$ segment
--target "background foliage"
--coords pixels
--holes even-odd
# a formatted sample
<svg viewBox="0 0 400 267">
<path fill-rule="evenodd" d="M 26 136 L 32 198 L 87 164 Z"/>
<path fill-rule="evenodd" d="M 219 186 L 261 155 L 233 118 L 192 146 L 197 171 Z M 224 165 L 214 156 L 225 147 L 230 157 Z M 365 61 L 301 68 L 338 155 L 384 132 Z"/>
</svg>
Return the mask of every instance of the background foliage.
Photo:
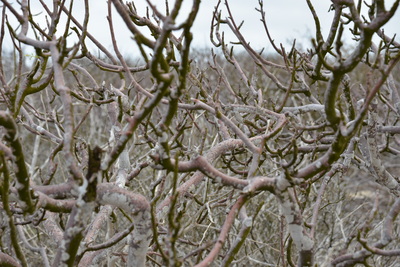
<svg viewBox="0 0 400 267">
<path fill-rule="evenodd" d="M 316 24 L 313 46 L 306 49 L 296 46 L 284 47 L 275 43 L 270 36 L 262 0 L 257 8 L 272 53 L 254 50 L 242 35 L 239 22 L 231 14 L 228 1 L 216 3 L 210 30 L 213 49 L 196 50 L 191 47 L 192 29 L 201 1 L 193 1 L 191 12 L 183 14 L 180 0 L 156 7 L 148 0 L 147 14 L 139 14 L 133 2 L 107 1 L 109 34 L 113 42 L 113 50 L 108 50 L 87 31 L 90 11 L 89 1 L 85 1 L 85 16 L 81 22 L 72 12 L 73 1 L 40 2 L 47 17 L 47 25 L 39 25 L 30 10 L 30 1 L 12 2 L 2 0 L 1 48 L 6 34 L 11 36 L 14 50 L 8 54 L 2 48 L 0 75 L 0 135 L 1 193 L 0 214 L 0 266 L 7 266 L 292 266 L 397 266 L 399 229 L 396 218 L 400 210 L 399 189 L 399 145 L 400 84 L 399 75 L 400 45 L 395 37 L 386 35 L 382 28 L 398 9 L 399 1 L 388 4 L 381 0 L 365 2 L 334 0 L 330 10 L 334 15 L 328 36 L 323 36 L 319 25 L 324 16 L 315 12 L 311 1 L 306 1 Z M 133 35 L 132 50 L 127 56 L 119 50 L 115 32 L 113 8 Z M 349 46 L 344 47 L 343 31 L 350 31 L 353 37 Z M 239 41 L 231 43 L 223 37 L 226 31 L 232 31 Z M 99 51 L 88 51 L 87 42 L 94 43 Z M 33 54 L 25 54 L 26 45 L 35 49 Z M 7 19 L 14 16 L 20 25 L 13 25 Z M 185 17 L 182 23 L 174 23 L 179 14 Z M 65 27 L 59 23 L 64 16 L 67 22 Z M 221 9 L 229 15 L 222 18 Z"/>
</svg>

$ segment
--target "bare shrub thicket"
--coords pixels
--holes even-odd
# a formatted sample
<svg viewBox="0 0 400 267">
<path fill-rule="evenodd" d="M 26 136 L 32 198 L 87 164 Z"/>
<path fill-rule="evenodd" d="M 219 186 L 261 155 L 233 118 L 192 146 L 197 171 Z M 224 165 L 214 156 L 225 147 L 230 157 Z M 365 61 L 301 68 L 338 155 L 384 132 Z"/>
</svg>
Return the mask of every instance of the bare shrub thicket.
<svg viewBox="0 0 400 267">
<path fill-rule="evenodd" d="M 113 49 L 106 48 L 87 30 L 91 9 L 87 0 L 82 20 L 72 12 L 73 1 L 40 1 L 48 24 L 38 23 L 27 0 L 16 2 L 2 0 L 1 48 L 5 47 L 6 34 L 12 37 L 13 53 L 1 53 L 0 169 L 1 173 L 0 266 L 195 266 L 353 266 L 358 263 L 370 266 L 398 266 L 400 260 L 398 216 L 399 211 L 400 97 L 399 73 L 400 45 L 393 36 L 385 36 L 384 25 L 393 18 L 400 2 L 333 0 L 330 11 L 333 15 L 329 33 L 321 33 L 320 22 L 327 14 L 316 14 L 311 1 L 306 1 L 315 22 L 313 45 L 306 50 L 296 47 L 284 47 L 272 40 L 262 0 L 253 13 L 260 16 L 266 42 L 272 53 L 254 50 L 244 37 L 227 1 L 216 3 L 210 30 L 212 50 L 194 51 L 191 46 L 193 36 L 191 30 L 201 3 L 193 0 L 190 12 L 182 12 L 180 0 L 159 4 L 148 0 L 147 13 L 139 13 L 134 4 L 115 0 L 95 2 L 108 10 L 109 29 L 103 29 L 113 42 Z M 131 51 L 119 51 L 113 14 L 120 16 L 133 38 Z M 228 30 L 238 38 L 233 44 L 223 38 Z M 32 47 L 35 52 L 26 56 L 25 47 Z M 86 47 L 90 42 L 98 48 L 97 52 Z M 342 37 L 348 30 L 353 40 Z M 132 60 L 134 55 L 140 55 L 140 60 Z M 12 16 L 18 23 L 9 23 Z"/>
</svg>

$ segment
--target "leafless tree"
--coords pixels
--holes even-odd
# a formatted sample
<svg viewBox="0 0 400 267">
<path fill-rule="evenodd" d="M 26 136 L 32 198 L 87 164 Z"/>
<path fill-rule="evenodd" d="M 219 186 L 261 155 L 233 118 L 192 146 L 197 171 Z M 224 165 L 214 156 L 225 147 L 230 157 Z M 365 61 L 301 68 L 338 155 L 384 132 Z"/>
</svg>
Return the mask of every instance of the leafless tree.
<svg viewBox="0 0 400 267">
<path fill-rule="evenodd" d="M 0 82 L 1 101 L 0 122 L 1 128 L 0 159 L 1 173 L 0 266 L 244 266 L 353 266 L 358 263 L 370 266 L 398 266 L 400 251 L 395 242 L 399 237 L 399 228 L 396 218 L 400 211 L 399 170 L 400 97 L 399 76 L 400 45 L 394 36 L 386 36 L 383 26 L 394 17 L 400 0 L 388 4 L 381 0 L 362 1 L 332 0 L 330 11 L 334 14 L 327 37 L 321 32 L 320 19 L 326 14 L 317 14 L 310 0 L 306 1 L 315 23 L 313 46 L 304 51 L 294 44 L 288 48 L 274 42 L 262 0 L 253 12 L 260 17 L 271 52 L 257 51 L 249 44 L 241 30 L 242 22 L 236 21 L 228 1 L 216 3 L 211 22 L 210 37 L 213 49 L 209 51 L 191 50 L 192 28 L 201 3 L 193 0 L 189 12 L 182 11 L 183 1 L 165 2 L 164 7 L 147 0 L 147 11 L 141 15 L 134 2 L 126 3 L 120 0 L 96 1 L 108 8 L 108 34 L 112 41 L 112 52 L 99 42 L 88 30 L 91 8 L 87 0 L 82 21 L 73 12 L 74 1 L 39 1 L 46 16 L 46 25 L 40 25 L 27 0 L 16 2 L 2 0 L 1 49 L 6 35 L 12 36 L 13 54 L 1 53 Z M 116 13 L 133 36 L 132 51 L 120 51 L 114 23 Z M 33 64 L 27 64 L 26 46 L 34 49 Z M 237 40 L 225 40 L 225 31 L 231 31 Z M 140 60 L 133 62 L 128 55 L 140 55 Z M 353 36 L 351 41 L 343 37 L 347 30 Z M 99 51 L 89 50 L 88 43 L 94 44 Z M 11 16 L 18 20 L 18 25 L 9 21 Z"/>
</svg>

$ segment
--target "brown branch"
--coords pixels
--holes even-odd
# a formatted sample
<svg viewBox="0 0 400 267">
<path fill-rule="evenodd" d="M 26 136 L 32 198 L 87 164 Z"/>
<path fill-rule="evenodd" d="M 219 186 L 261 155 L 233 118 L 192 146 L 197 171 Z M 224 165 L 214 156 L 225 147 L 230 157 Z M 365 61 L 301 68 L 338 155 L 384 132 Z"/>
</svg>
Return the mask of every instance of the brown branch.
<svg viewBox="0 0 400 267">
<path fill-rule="evenodd" d="M 63 143 L 63 150 L 68 168 L 74 179 L 80 184 L 83 180 L 83 174 L 79 169 L 72 154 L 73 145 L 74 123 L 74 118 L 73 114 L 72 105 L 71 93 L 70 88 L 66 86 L 64 78 L 62 63 L 63 58 L 64 54 L 61 54 L 57 46 L 57 42 L 52 41 L 49 49 L 51 53 L 52 57 L 53 68 L 54 74 L 54 83 L 56 89 L 60 95 L 63 106 L 64 118 L 64 130 L 65 128 Z"/>
<path fill-rule="evenodd" d="M 198 267 L 201 267 L 210 266 L 218 255 L 228 236 L 229 232 L 238 213 L 247 200 L 247 196 L 241 195 L 236 201 L 235 203 L 231 208 L 228 214 L 222 227 L 218 238 L 213 248 L 205 258 L 199 263 L 194 266 Z"/>
<path fill-rule="evenodd" d="M 8 255 L 2 252 L 0 252 L 0 265 L 4 267 L 21 267 L 21 266 L 15 259 Z"/>
</svg>

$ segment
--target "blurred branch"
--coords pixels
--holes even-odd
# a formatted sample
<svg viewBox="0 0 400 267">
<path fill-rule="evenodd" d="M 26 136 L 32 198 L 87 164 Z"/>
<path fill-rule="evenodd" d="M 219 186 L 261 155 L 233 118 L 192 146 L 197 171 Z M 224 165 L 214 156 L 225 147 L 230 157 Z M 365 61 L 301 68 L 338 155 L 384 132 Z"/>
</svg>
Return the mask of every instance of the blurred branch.
<svg viewBox="0 0 400 267">
<path fill-rule="evenodd" d="M 17 262 L 10 256 L 2 252 L 0 252 L 0 262 L 1 266 L 8 267 L 20 267 L 21 265 Z"/>
</svg>

